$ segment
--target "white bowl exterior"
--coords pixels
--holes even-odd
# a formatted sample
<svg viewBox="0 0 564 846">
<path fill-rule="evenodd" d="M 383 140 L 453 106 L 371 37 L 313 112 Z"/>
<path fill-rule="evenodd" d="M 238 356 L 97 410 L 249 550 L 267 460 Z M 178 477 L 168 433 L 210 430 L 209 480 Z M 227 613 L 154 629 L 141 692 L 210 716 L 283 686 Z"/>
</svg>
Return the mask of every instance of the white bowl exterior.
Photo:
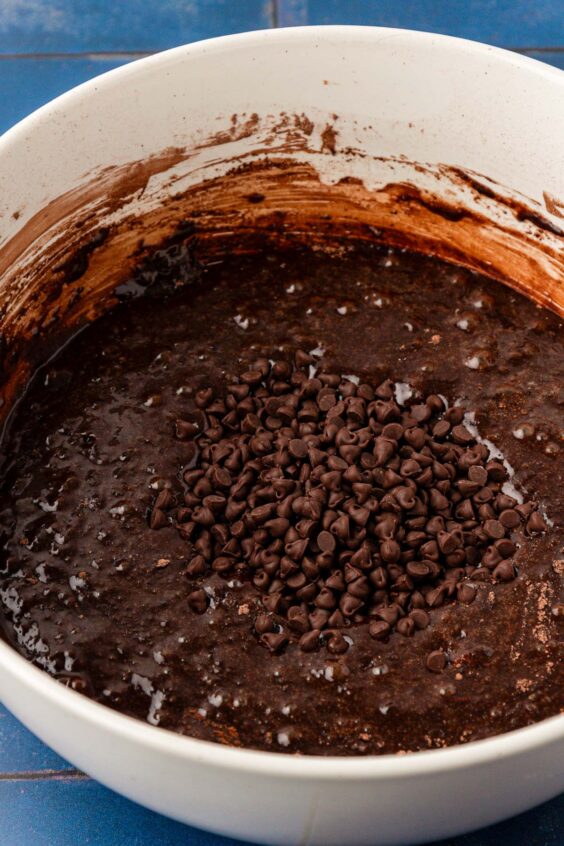
<svg viewBox="0 0 564 846">
<path fill-rule="evenodd" d="M 444 37 L 390 30 L 335 27 L 255 33 L 183 47 L 105 75 L 54 101 L 0 139 L 0 247 L 51 200 L 82 183 L 95 168 L 134 161 L 172 146 L 189 146 L 222 127 L 217 118 L 235 113 L 304 112 L 321 120 L 337 113 L 340 136 L 374 156 L 405 156 L 408 160 L 455 165 L 476 171 L 541 204 L 544 191 L 564 199 L 564 75 L 547 67 L 496 49 Z M 125 718 L 59 686 L 0 642 L 0 698 L 27 726 L 64 756 L 107 785 L 152 808 L 193 824 L 261 843 L 339 846 L 415 843 L 479 827 L 537 804 L 564 789 L 564 717 L 497 738 L 448 750 L 376 759 L 308 759 L 228 749 L 176 736 Z M 367 164 L 363 179 L 378 181 L 373 164 Z M 166 196 L 166 186 L 156 183 L 155 195 Z"/>
</svg>

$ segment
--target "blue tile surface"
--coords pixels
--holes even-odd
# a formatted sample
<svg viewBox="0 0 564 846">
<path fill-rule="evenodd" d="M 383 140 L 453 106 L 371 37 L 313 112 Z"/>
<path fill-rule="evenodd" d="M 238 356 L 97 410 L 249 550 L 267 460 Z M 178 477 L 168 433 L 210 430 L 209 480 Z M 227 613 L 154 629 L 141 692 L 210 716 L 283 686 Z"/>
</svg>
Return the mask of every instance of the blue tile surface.
<svg viewBox="0 0 564 846">
<path fill-rule="evenodd" d="M 564 47 L 564 6 L 561 0 L 403 0 L 380 0 L 373 2 L 366 0 L 277 0 L 277 19 L 280 26 L 323 24 L 381 25 L 431 31 L 473 39 L 508 47 L 526 47 L 543 46 Z"/>
<path fill-rule="evenodd" d="M 136 55 L 211 36 L 264 27 L 328 23 L 386 25 L 441 32 L 515 48 L 564 69 L 564 0 L 403 0 L 259 0 L 47 0 L 0 0 L 0 131 L 64 91 L 96 75 L 125 63 Z M 119 796 L 82 775 L 28 732 L 16 719 L 0 706 L 0 846 L 181 846 L 234 846 L 234 841 L 211 835 L 163 818 Z M 444 846 L 564 846 L 564 796 L 519 817 L 482 831 L 446 842 Z"/>
<path fill-rule="evenodd" d="M 269 0 L 160 0 L 150 2 L 144 0 L 76 0 L 0 0 L 0 53 L 110 51 L 135 51 L 158 50 L 195 40 L 229 33 L 268 27 L 272 25 L 273 6 Z"/>
<path fill-rule="evenodd" d="M 71 765 L 60 757 L 28 731 L 0 704 L 0 775 L 28 773 L 44 771 L 56 772 L 73 769 Z M 0 812 L 0 834 L 2 831 L 1 810 Z M 0 835 L 0 843 L 5 843 Z"/>
<path fill-rule="evenodd" d="M 68 776 L 49 780 L 0 781 L 0 835 L 3 846 L 76 846 L 86 844 L 90 846 L 236 846 L 242 842 L 220 837 L 174 822 L 123 798 L 93 781 L 82 777 Z M 454 840 L 444 841 L 442 846 L 562 846 L 562 821 L 564 817 L 564 797 L 508 821 Z"/>
<path fill-rule="evenodd" d="M 241 842 L 212 835 L 165 818 L 123 798 L 89 779 L 67 777 L 44 781 L 0 781 L 0 836 L 3 846 L 101 846 L 241 846 Z"/>
</svg>

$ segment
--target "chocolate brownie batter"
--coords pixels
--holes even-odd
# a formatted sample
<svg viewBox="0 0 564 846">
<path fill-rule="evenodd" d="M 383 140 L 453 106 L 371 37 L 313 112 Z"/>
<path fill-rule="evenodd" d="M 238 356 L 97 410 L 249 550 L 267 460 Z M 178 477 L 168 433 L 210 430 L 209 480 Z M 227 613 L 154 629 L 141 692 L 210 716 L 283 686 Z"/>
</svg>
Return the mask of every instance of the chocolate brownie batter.
<svg viewBox="0 0 564 846">
<path fill-rule="evenodd" d="M 259 749 L 326 755 L 397 753 L 457 744 L 515 729 L 558 713 L 564 704 L 557 630 L 562 621 L 561 481 L 562 335 L 559 319 L 499 284 L 430 258 L 358 243 L 336 256 L 300 248 L 233 257 L 207 267 L 197 266 L 182 248 L 156 255 L 122 291 L 125 302 L 77 336 L 36 378 L 15 415 L 3 446 L 1 597 L 3 634 L 19 651 L 62 682 L 119 711 L 190 736 Z"/>
</svg>

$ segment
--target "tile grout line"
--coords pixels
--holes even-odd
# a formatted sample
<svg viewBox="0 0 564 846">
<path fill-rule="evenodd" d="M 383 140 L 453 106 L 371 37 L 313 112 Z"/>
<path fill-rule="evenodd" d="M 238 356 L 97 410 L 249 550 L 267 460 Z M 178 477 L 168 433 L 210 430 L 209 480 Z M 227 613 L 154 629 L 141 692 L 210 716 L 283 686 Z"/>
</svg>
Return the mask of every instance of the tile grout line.
<svg viewBox="0 0 564 846">
<path fill-rule="evenodd" d="M 161 51 L 157 50 L 136 51 L 120 50 L 118 51 L 89 51 L 67 52 L 40 52 L 0 53 L 0 61 L 4 60 L 25 59 L 53 59 L 86 60 L 91 59 L 95 60 L 106 59 L 131 59 L 147 57 Z"/>
<path fill-rule="evenodd" d="M 0 61 L 17 60 L 105 60 L 136 59 L 150 56 L 162 51 L 158 50 L 134 51 L 120 50 L 118 51 L 49 52 L 0 53 Z M 527 53 L 531 52 L 542 53 L 564 53 L 564 46 L 508 46 L 501 48 L 518 53 Z M 278 15 L 273 12 L 272 21 L 272 28 L 279 28 Z M 273 10 L 277 7 L 273 5 Z"/>
<path fill-rule="evenodd" d="M 540 53 L 549 52 L 564 52 L 564 45 L 554 46 L 526 46 L 518 47 L 520 46 L 505 48 L 515 52 L 542 52 Z"/>
<path fill-rule="evenodd" d="M 5 773 L 0 773 L 0 782 L 7 781 L 15 782 L 28 781 L 45 781 L 49 780 L 56 781 L 66 780 L 79 781 L 91 780 L 89 776 L 75 769 L 66 770 L 50 770 L 28 771 Z"/>
</svg>

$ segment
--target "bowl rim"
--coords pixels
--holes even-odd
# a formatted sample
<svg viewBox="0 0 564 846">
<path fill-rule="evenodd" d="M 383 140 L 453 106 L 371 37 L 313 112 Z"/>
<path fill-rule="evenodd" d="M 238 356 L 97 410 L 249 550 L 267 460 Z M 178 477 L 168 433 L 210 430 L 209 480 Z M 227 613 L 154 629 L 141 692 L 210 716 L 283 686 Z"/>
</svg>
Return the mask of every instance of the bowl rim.
<svg viewBox="0 0 564 846">
<path fill-rule="evenodd" d="M 31 663 L 6 642 L 0 640 L 0 667 L 6 684 L 13 678 L 35 696 L 58 708 L 61 714 L 88 723 L 92 728 L 111 733 L 170 758 L 256 774 L 267 774 L 281 778 L 353 781 L 367 778 L 388 780 L 468 768 L 517 756 L 564 740 L 564 715 L 556 715 L 529 726 L 484 739 L 449 747 L 400 754 L 335 756 L 300 755 L 232 747 L 179 734 L 125 715 L 68 688 Z M 267 41 L 294 45 L 298 42 L 336 41 L 344 45 L 364 41 L 374 44 L 393 38 L 425 47 L 477 55 L 541 77 L 564 88 L 564 72 L 527 56 L 467 39 L 407 29 L 363 26 L 333 25 L 259 30 L 209 39 L 177 47 L 134 61 L 93 78 L 50 101 L 6 131 L 0 138 L 0 156 L 19 143 L 38 125 L 78 103 L 101 86 L 108 89 L 119 84 L 125 78 L 149 71 L 154 67 L 191 60 L 210 52 L 220 53 L 232 47 L 251 49 Z"/>
</svg>

